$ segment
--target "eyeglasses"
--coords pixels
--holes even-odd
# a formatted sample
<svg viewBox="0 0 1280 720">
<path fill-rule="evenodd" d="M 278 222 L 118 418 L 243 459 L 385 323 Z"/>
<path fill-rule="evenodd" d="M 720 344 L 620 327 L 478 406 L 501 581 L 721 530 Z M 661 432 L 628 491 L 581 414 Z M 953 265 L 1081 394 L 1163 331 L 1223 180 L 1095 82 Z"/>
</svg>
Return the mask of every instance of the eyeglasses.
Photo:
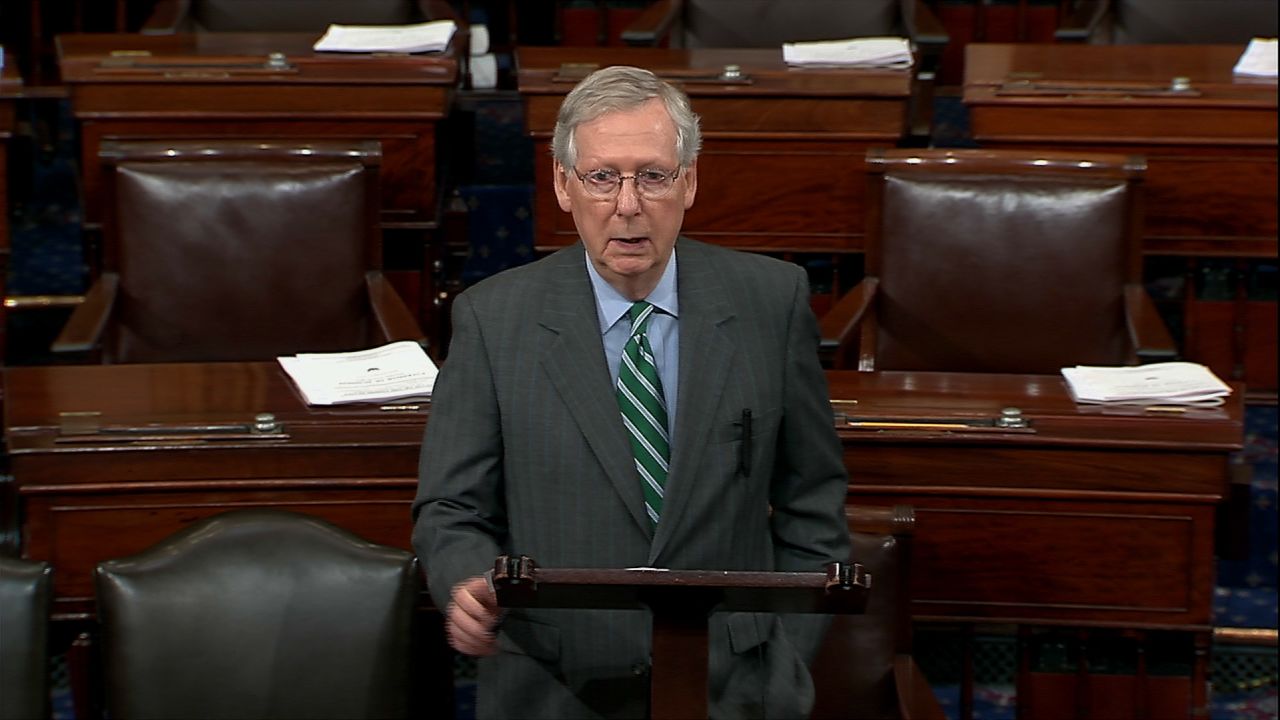
<svg viewBox="0 0 1280 720">
<path fill-rule="evenodd" d="M 658 169 L 649 169 L 641 170 L 632 175 L 623 175 L 616 170 L 600 169 L 580 173 L 574 168 L 573 172 L 583 184 L 588 194 L 595 198 L 603 200 L 611 200 L 616 198 L 625 180 L 632 180 L 640 197 L 650 200 L 661 199 L 669 194 L 680 172 L 680 168 L 670 171 Z"/>
</svg>

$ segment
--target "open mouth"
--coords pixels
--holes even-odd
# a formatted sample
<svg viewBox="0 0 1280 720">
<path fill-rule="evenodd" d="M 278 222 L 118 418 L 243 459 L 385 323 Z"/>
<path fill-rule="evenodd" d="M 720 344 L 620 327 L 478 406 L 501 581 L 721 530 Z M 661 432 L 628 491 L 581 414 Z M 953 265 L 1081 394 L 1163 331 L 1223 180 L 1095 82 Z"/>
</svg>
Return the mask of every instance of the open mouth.
<svg viewBox="0 0 1280 720">
<path fill-rule="evenodd" d="M 648 240 L 648 236 L 639 236 L 635 237 L 618 237 L 612 238 L 615 242 L 619 242 L 624 244 L 633 245 L 642 243 Z"/>
</svg>

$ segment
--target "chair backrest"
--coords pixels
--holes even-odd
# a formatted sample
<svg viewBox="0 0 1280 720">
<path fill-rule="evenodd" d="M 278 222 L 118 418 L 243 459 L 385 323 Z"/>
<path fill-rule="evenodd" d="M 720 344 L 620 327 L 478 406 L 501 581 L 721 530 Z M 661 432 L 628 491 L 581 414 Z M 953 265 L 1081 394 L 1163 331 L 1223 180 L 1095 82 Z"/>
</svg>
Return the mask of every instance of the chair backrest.
<svg viewBox="0 0 1280 720">
<path fill-rule="evenodd" d="M 969 150 L 870 150 L 867 155 L 868 191 L 866 275 L 879 280 L 871 321 L 862 323 L 862 354 L 872 353 L 876 370 L 938 370 L 978 372 L 1056 373 L 1066 364 L 1130 364 L 1134 353 L 1125 315 L 1125 286 L 1141 282 L 1141 214 L 1138 182 L 1146 168 L 1143 159 L 1119 155 Z"/>
<path fill-rule="evenodd" d="M 49 563 L 28 561 L 0 555 L 0 720 L 42 718 L 49 716 L 49 678 L 47 632 L 52 594 L 52 571 Z"/>
<path fill-rule="evenodd" d="M 111 718 L 399 718 L 408 715 L 412 623 L 419 586 L 417 562 L 409 552 L 367 542 L 317 518 L 283 511 L 241 509 L 206 519 L 135 556 L 100 563 L 95 574 L 99 619 L 102 626 L 106 700 Z"/>
<path fill-rule="evenodd" d="M 322 32 L 329 24 L 384 25 L 417 23 L 429 20 L 417 0 L 188 0 L 187 25 L 183 30 L 195 32 Z"/>
<path fill-rule="evenodd" d="M 1236 43 L 1243 45 L 1255 36 L 1276 37 L 1278 16 L 1276 0 L 1110 0 L 1113 6 L 1112 41 L 1117 44 Z"/>
<path fill-rule="evenodd" d="M 907 505 L 891 508 L 856 508 L 850 510 L 851 544 L 850 561 L 862 564 L 871 577 L 871 588 L 863 614 L 835 616 L 817 656 L 812 664 L 816 699 L 811 718 L 854 718 L 873 720 L 899 718 L 899 700 L 894 675 L 895 657 L 911 654 L 911 626 L 908 584 L 911 538 L 914 528 L 914 510 Z"/>
<path fill-rule="evenodd" d="M 297 352 L 345 351 L 368 346 L 373 332 L 364 274 L 381 267 L 378 185 L 379 145 L 372 141 L 107 141 L 100 148 L 109 200 L 105 223 L 104 272 L 119 274 L 119 292 L 114 314 L 116 322 L 103 341 L 115 362 L 207 361 L 265 359 Z"/>
<path fill-rule="evenodd" d="M 905 35 L 900 9 L 901 0 L 684 0 L 683 27 L 684 47 L 779 47 L 785 42 L 840 39 L 852 37 L 891 35 Z"/>
</svg>

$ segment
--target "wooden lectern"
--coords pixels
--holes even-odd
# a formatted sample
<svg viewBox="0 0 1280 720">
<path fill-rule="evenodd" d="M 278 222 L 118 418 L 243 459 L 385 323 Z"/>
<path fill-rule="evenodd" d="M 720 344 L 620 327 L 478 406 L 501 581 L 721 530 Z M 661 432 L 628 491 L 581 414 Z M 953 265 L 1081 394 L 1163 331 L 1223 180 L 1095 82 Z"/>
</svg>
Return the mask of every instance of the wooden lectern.
<svg viewBox="0 0 1280 720">
<path fill-rule="evenodd" d="M 541 569 L 530 557 L 498 557 L 491 577 L 500 607 L 513 608 L 650 609 L 653 614 L 652 670 L 650 692 L 650 718 L 708 718 L 708 616 L 714 611 L 856 614 L 864 611 L 872 579 L 859 563 L 830 563 L 825 572 L 793 572 L 674 570 L 655 568 L 609 569 Z"/>
</svg>

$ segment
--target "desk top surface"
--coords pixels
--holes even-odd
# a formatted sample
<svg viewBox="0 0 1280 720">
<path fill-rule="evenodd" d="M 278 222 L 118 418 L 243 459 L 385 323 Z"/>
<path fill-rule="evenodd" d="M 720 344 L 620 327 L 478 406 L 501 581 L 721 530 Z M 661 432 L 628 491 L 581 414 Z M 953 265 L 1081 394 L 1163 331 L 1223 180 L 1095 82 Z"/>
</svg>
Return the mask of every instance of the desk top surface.
<svg viewBox="0 0 1280 720">
<path fill-rule="evenodd" d="M 1240 449 L 1243 439 L 1243 393 L 1240 385 L 1222 406 L 1213 408 L 1159 409 L 1130 406 L 1077 405 L 1060 376 L 929 372 L 882 372 L 832 371 L 827 374 L 834 410 L 849 420 L 839 426 L 846 441 L 856 436 L 870 442 L 895 442 L 901 440 L 1038 445 L 1193 448 L 1215 452 Z M 1016 409 L 1029 427 L 1004 429 L 994 422 L 1006 416 L 1006 409 Z M 972 421 L 973 427 L 949 428 L 945 424 Z M 902 427 L 882 427 L 885 422 L 902 422 Z"/>
<path fill-rule="evenodd" d="M 260 445 L 265 441 L 330 444 L 415 444 L 420 442 L 428 404 L 405 404 L 308 407 L 276 362 L 202 363 L 13 367 L 4 369 L 5 428 L 12 452 L 83 449 L 98 444 L 115 447 L 132 438 L 146 437 L 157 447 L 207 446 L 205 440 L 218 440 L 217 446 Z M 262 413 L 269 413 L 284 429 L 280 436 L 252 436 L 248 426 Z"/>
<path fill-rule="evenodd" d="M 320 35 L 315 33 L 208 33 L 157 35 L 116 33 L 108 34 L 68 34 L 57 36 L 59 66 L 65 83 L 182 82 L 306 83 L 355 81 L 380 84 L 454 84 L 458 78 L 458 64 L 451 49 L 443 53 L 339 53 L 315 52 L 311 47 Z M 283 54 L 283 65 L 273 67 L 268 60 L 273 53 Z"/>
<path fill-rule="evenodd" d="M 691 96 L 737 96 L 768 95 L 909 97 L 913 75 L 906 69 L 846 68 L 804 68 L 789 66 L 784 62 L 780 48 L 716 49 L 519 47 L 515 53 L 520 93 L 562 95 L 573 88 L 577 81 L 596 68 L 614 65 L 631 65 L 648 69 L 665 78 L 680 83 Z M 737 66 L 742 75 L 739 79 L 725 78 L 723 74 L 727 66 Z"/>
<path fill-rule="evenodd" d="M 394 443 L 418 442 L 430 403 L 307 407 L 276 362 L 83 366 L 13 367 L 4 369 L 5 429 L 13 453 L 92 445 L 88 436 L 71 443 L 57 436 L 106 428 L 163 428 L 251 422 L 259 413 L 271 413 L 298 442 L 356 442 L 362 437 Z M 1243 437 L 1243 399 L 1239 388 L 1221 408 L 1172 412 L 1076 405 L 1059 376 L 957 374 L 953 373 L 832 371 L 827 374 L 838 427 L 845 442 L 945 442 L 1164 447 L 1222 452 L 1240 448 Z M 1007 408 L 1017 408 L 1031 428 L 1005 429 L 989 425 Z M 947 427 L 945 423 L 972 423 L 962 427 Z M 871 422 L 854 426 L 849 420 Z"/>
<path fill-rule="evenodd" d="M 1106 103 L 1181 106 L 1249 106 L 1274 111 L 1277 106 L 1277 80 L 1234 75 L 1232 69 L 1245 48 L 1237 45 L 1111 45 L 1037 44 L 976 44 L 966 46 L 964 88 L 965 103 Z M 1174 78 L 1184 78 L 1189 86 L 1184 90 L 1173 90 Z"/>
</svg>

